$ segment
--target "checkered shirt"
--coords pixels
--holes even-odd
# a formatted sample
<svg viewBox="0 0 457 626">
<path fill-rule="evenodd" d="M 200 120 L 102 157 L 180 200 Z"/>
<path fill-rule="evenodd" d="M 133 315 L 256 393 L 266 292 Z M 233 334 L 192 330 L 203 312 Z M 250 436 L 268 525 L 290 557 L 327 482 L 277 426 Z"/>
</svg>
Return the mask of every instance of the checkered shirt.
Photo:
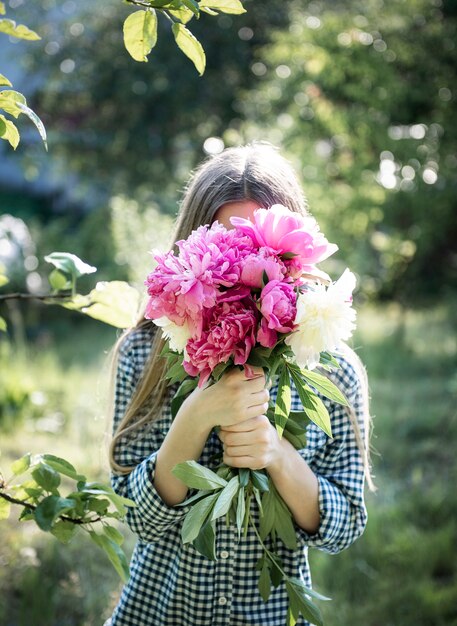
<svg viewBox="0 0 457 626">
<path fill-rule="evenodd" d="M 112 484 L 116 492 L 135 501 L 137 506 L 129 510 L 126 522 L 138 538 L 131 561 L 129 582 L 124 586 L 120 599 L 108 624 L 112 626 L 285 626 L 288 601 L 284 584 L 273 590 L 268 601 L 264 603 L 257 589 L 258 573 L 254 567 L 262 552 L 254 533 L 250 528 L 247 535 L 239 539 L 236 526 L 227 527 L 225 517 L 217 521 L 216 544 L 217 560 L 213 562 L 201 555 L 189 544 L 183 546 L 180 537 L 181 525 L 188 508 L 166 506 L 153 486 L 156 456 L 171 424 L 170 397 L 165 403 L 161 417 L 139 437 L 123 444 L 115 457 L 119 463 L 136 467 L 128 476 L 112 475 Z M 307 553 L 310 546 L 334 554 L 348 547 L 363 532 L 367 518 L 364 500 L 364 474 L 362 462 L 347 412 L 339 405 L 322 398 L 330 413 L 333 439 L 312 423 L 307 428 L 307 446 L 299 452 L 316 475 L 319 483 L 320 527 L 313 535 L 296 526 L 297 550 L 289 550 L 278 541 L 277 547 L 285 570 L 289 575 L 301 578 L 307 586 L 311 586 Z M 120 348 L 115 395 L 114 429 L 122 418 L 143 369 L 151 348 L 151 333 L 141 328 L 129 334 Z M 358 416 L 363 432 L 362 401 L 359 381 L 353 367 L 343 357 L 338 357 L 341 367 L 332 374 L 333 380 L 345 394 Z M 214 456 L 221 451 L 221 443 L 214 431 L 208 439 L 199 462 L 214 468 Z M 302 410 L 297 392 L 292 388 L 292 410 Z M 301 626 L 310 626 L 302 619 L 296 623 Z"/>
</svg>

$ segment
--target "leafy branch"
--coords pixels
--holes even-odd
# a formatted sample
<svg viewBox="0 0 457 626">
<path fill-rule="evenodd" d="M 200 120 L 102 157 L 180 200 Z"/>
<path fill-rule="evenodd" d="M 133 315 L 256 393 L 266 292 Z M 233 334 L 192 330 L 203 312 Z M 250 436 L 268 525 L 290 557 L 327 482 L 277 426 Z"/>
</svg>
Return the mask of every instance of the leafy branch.
<svg viewBox="0 0 457 626">
<path fill-rule="evenodd" d="M 72 540 L 80 528 L 88 533 L 92 541 L 104 551 L 124 583 L 128 578 L 128 565 L 126 557 L 120 546 L 123 542 L 123 536 L 117 529 L 109 524 L 109 520 L 123 520 L 129 507 L 135 507 L 135 502 L 116 494 L 113 489 L 101 483 L 89 482 L 85 476 L 77 472 L 73 465 L 64 459 L 50 454 L 32 456 L 29 452 L 11 465 L 12 477 L 6 481 L 0 473 L 0 520 L 9 519 L 12 504 L 23 508 L 19 521 L 33 520 L 42 531 L 49 532 L 64 544 Z M 75 483 L 67 494 L 63 495 L 60 490 L 62 477 Z M 26 475 L 25 481 L 17 482 L 18 477 Z"/>
</svg>

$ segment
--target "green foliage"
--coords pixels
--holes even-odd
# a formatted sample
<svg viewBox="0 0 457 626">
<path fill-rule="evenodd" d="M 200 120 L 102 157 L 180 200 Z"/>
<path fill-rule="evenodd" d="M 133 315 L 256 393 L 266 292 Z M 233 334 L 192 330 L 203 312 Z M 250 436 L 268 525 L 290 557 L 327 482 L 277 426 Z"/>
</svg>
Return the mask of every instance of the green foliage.
<svg viewBox="0 0 457 626">
<path fill-rule="evenodd" d="M 108 525 L 107 520 L 112 519 L 123 520 L 128 507 L 136 506 L 134 502 L 118 495 L 109 487 L 102 484 L 88 482 L 86 476 L 77 472 L 73 465 L 66 460 L 50 454 L 44 454 L 33 456 L 27 454 L 13 463 L 11 467 L 14 483 L 0 475 L 0 519 L 8 519 L 11 503 L 23 507 L 20 521 L 33 520 L 42 531 L 51 533 L 60 541 L 67 543 L 75 536 L 78 529 L 86 530 L 92 539 L 105 553 L 124 582 L 128 579 L 128 566 L 126 558 L 120 547 L 123 538 L 117 531 Z M 76 483 L 66 496 L 62 496 L 60 488 L 62 476 Z M 21 482 L 17 482 L 17 476 L 26 474 L 26 479 Z M 95 523 L 102 528 L 98 534 L 94 529 Z"/>
<path fill-rule="evenodd" d="M 0 110 L 16 118 L 21 114 L 25 114 L 37 127 L 46 149 L 47 149 L 46 132 L 43 124 L 40 119 L 33 110 L 28 107 L 24 95 L 11 89 L 0 91 Z M 0 18 L 0 33 L 14 38 L 31 41 L 42 39 L 37 33 L 22 24 L 18 24 L 14 21 L 6 18 Z M 13 149 L 16 149 L 20 139 L 19 131 L 12 121 L 7 119 L 3 114 L 0 114 L 0 138 L 9 142 Z M 0 86 L 12 87 L 11 82 L 4 76 L 0 73 Z M 4 3 L 0 3 L 0 15 L 5 14 L 5 7 Z"/>
<path fill-rule="evenodd" d="M 127 0 L 144 8 L 129 15 L 124 22 L 123 29 L 125 46 L 130 54 L 136 61 L 147 62 L 147 58 L 157 42 L 157 12 L 162 14 L 172 23 L 172 30 L 177 46 L 194 64 L 200 76 L 204 73 L 206 64 L 206 57 L 202 46 L 198 40 L 185 25 L 194 17 L 199 18 L 202 11 L 216 17 L 219 12 L 237 15 L 244 13 L 245 9 L 239 0 L 202 0 L 198 2 L 194 0 L 149 0 L 138 2 L 134 0 Z"/>
</svg>

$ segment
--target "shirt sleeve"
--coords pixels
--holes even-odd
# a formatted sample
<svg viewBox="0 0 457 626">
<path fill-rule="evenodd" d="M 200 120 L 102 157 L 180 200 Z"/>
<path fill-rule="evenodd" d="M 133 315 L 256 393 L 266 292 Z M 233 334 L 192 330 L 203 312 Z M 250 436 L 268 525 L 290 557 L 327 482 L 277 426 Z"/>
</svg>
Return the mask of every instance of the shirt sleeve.
<svg viewBox="0 0 457 626">
<path fill-rule="evenodd" d="M 132 499 L 137 507 L 127 509 L 126 522 L 132 531 L 142 540 L 149 543 L 157 541 L 172 527 L 178 523 L 188 511 L 187 507 L 169 507 L 161 498 L 154 486 L 154 479 L 156 456 L 164 436 L 162 429 L 153 423 L 147 431 L 142 432 L 135 438 L 126 436 L 120 440 L 115 451 L 115 459 L 120 465 L 135 466 L 131 473 L 124 475 L 111 473 L 111 486 L 119 495 Z M 127 337 L 119 351 L 116 377 L 114 407 L 113 434 L 122 418 L 133 394 L 141 374 L 141 364 L 147 360 L 150 344 L 140 343 Z"/>
<path fill-rule="evenodd" d="M 319 499 L 320 521 L 319 530 L 314 534 L 310 534 L 299 528 L 299 534 L 306 545 L 317 548 L 329 553 L 335 554 L 350 546 L 364 531 L 367 520 L 367 514 L 364 498 L 364 488 L 365 478 L 363 461 L 357 445 L 355 434 L 346 408 L 322 398 L 330 414 L 333 438 L 331 439 L 313 424 L 309 428 L 308 447 L 299 451 L 316 475 L 319 483 Z M 357 419 L 363 440 L 364 433 L 363 402 L 361 384 L 353 368 L 346 363 L 337 373 L 335 382 L 345 393 Z"/>
</svg>

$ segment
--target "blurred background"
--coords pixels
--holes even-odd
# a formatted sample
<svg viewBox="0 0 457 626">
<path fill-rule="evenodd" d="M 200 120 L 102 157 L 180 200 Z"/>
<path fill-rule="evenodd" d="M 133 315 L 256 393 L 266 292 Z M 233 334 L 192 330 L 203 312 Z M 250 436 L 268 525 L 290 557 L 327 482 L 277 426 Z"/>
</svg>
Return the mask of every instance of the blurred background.
<svg viewBox="0 0 457 626">
<path fill-rule="evenodd" d="M 252 140 L 267 140 L 280 147 L 296 168 L 322 231 L 341 248 L 325 269 L 336 279 L 347 265 L 358 275 L 358 330 L 353 344 L 368 368 L 374 417 L 373 462 L 377 494 L 367 494 L 370 520 L 365 534 L 351 549 L 336 556 L 311 553 L 315 587 L 334 600 L 322 607 L 328 626 L 457 626 L 457 417 L 456 406 L 457 384 L 457 199 L 456 50 L 457 2 L 453 0 L 342 0 L 338 1 L 245 0 L 246 15 L 205 17 L 190 25 L 207 52 L 207 69 L 202 78 L 175 45 L 167 24 L 159 21 L 159 41 L 147 63 L 134 63 L 122 45 L 122 22 L 131 10 L 119 0 L 9 0 L 7 16 L 36 30 L 43 38 L 37 42 L 18 42 L 5 36 L 0 38 L 0 68 L 45 123 L 49 139 L 48 154 L 30 121 L 20 118 L 21 143 L 15 153 L 5 141 L 0 144 L 0 259 L 11 281 L 1 292 L 48 293 L 46 254 L 56 250 L 74 253 L 99 270 L 80 282 L 84 294 L 99 280 L 126 280 L 140 287 L 151 265 L 150 249 L 166 245 L 182 188 L 191 169 L 204 157 Z M 9 332 L 0 336 L 0 466 L 5 469 L 24 452 L 50 452 L 67 458 L 92 479 L 108 480 L 106 449 L 109 352 L 119 332 L 59 307 L 9 301 L 0 303 L 0 314 L 8 320 Z M 116 602 L 121 585 L 107 560 L 83 536 L 66 546 L 13 518 L 2 526 L 0 553 L 0 626 L 90 626 L 103 623 Z M 134 544 L 126 532 L 128 549 Z"/>
</svg>

